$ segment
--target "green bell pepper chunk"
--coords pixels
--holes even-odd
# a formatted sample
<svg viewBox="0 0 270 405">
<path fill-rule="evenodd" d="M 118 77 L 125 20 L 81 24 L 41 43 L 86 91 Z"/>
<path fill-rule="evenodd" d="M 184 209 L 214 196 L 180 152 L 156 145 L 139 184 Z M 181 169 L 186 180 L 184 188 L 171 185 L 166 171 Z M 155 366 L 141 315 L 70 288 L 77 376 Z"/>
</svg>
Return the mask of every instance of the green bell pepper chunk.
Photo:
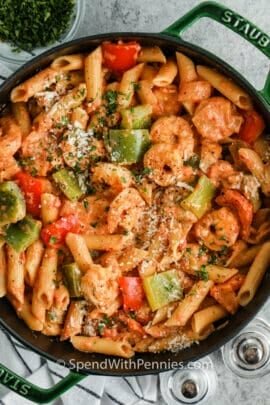
<svg viewBox="0 0 270 405">
<path fill-rule="evenodd" d="M 200 178 L 195 188 L 191 194 L 185 199 L 181 202 L 181 206 L 185 209 L 191 211 L 198 219 L 202 217 L 209 209 L 211 201 L 215 194 L 216 189 L 212 182 L 207 176 L 203 175 Z"/>
<path fill-rule="evenodd" d="M 142 129 L 149 128 L 151 124 L 152 106 L 147 104 L 143 105 L 140 105 L 123 110 L 121 112 L 122 119 L 121 124 L 121 128 L 128 129 Z"/>
<path fill-rule="evenodd" d="M 183 292 L 178 274 L 176 270 L 171 270 L 159 273 L 143 278 L 143 285 L 144 289 L 147 299 L 152 311 L 154 311 L 172 302 L 180 300 L 182 298 Z"/>
<path fill-rule="evenodd" d="M 74 174 L 71 170 L 63 169 L 61 169 L 53 174 L 53 178 L 61 190 L 66 196 L 69 200 L 73 201 L 77 201 L 83 194 L 83 192 L 80 187 L 78 182 Z"/>
<path fill-rule="evenodd" d="M 24 197 L 20 189 L 14 181 L 8 181 L 0 184 L 0 226 L 9 225 L 7 224 L 15 223 L 20 220 L 24 218 L 26 214 L 26 206 L 25 202 Z"/>
<path fill-rule="evenodd" d="M 81 287 L 81 272 L 79 268 L 76 263 L 71 263 L 63 266 L 63 272 L 65 283 L 67 287 L 71 297 L 80 297 L 82 296 Z"/>
<path fill-rule="evenodd" d="M 113 130 L 110 130 L 108 135 L 107 142 L 107 147 L 111 156 L 111 161 L 119 163 L 132 164 L 140 161 L 147 149 L 150 143 L 149 132 L 147 129 L 117 129 Z"/>
<path fill-rule="evenodd" d="M 32 244 L 37 240 L 38 240 L 42 225 L 40 221 L 33 219 L 30 215 L 26 215 L 24 219 L 20 221 L 15 224 L 11 224 L 6 230 L 5 239 L 8 244 L 15 249 L 19 253 L 24 251 Z"/>
</svg>

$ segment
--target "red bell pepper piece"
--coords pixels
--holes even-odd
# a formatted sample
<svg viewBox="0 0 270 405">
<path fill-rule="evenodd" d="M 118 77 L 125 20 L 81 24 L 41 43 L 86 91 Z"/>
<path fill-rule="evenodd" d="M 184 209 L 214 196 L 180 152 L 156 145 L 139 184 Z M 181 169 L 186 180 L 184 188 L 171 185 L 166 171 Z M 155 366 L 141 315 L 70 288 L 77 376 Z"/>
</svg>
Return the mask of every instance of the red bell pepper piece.
<svg viewBox="0 0 270 405">
<path fill-rule="evenodd" d="M 254 143 L 254 142 L 262 133 L 265 127 L 265 123 L 262 117 L 256 111 L 252 110 L 248 111 L 243 112 L 244 120 L 244 121 L 240 129 L 239 135 L 242 140 L 250 144 Z"/>
<path fill-rule="evenodd" d="M 70 232 L 75 233 L 79 233 L 81 229 L 79 221 L 76 215 L 70 215 L 62 217 L 53 223 L 47 225 L 42 229 L 41 233 L 41 237 L 45 244 L 50 247 L 55 248 L 59 248 L 64 244 L 66 235 Z"/>
<path fill-rule="evenodd" d="M 142 281 L 140 277 L 124 277 L 124 276 L 119 278 L 119 285 L 123 295 L 123 307 L 125 311 L 133 310 L 137 310 L 138 309 L 142 306 L 144 297 L 145 296 L 143 288 Z"/>
<path fill-rule="evenodd" d="M 117 44 L 109 42 L 105 42 L 102 46 L 104 62 L 104 65 L 109 69 L 118 72 L 122 72 L 127 70 L 135 66 L 140 49 L 140 45 L 136 42 L 118 43 Z"/>
<path fill-rule="evenodd" d="M 43 189 L 43 184 L 41 180 L 32 176 L 28 173 L 22 171 L 17 173 L 15 177 L 18 182 L 19 187 L 21 188 L 24 194 L 26 202 L 27 211 L 34 216 L 39 216 L 41 207 L 41 196 Z"/>
</svg>

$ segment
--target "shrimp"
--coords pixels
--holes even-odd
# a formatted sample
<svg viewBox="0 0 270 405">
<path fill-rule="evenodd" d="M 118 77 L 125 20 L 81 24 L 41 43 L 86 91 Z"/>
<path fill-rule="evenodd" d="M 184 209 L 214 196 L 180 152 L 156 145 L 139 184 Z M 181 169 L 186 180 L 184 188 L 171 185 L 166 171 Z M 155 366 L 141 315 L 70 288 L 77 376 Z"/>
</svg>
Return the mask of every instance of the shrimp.
<svg viewBox="0 0 270 405">
<path fill-rule="evenodd" d="M 178 180 L 179 181 L 184 181 L 188 180 L 191 176 L 193 172 L 191 167 L 184 166 L 183 162 L 183 158 L 184 152 L 180 148 L 176 148 L 174 145 L 162 143 L 154 145 L 148 150 L 144 156 L 144 166 L 150 169 L 149 178 L 159 185 L 165 187 L 176 184 Z"/>
<path fill-rule="evenodd" d="M 241 238 L 246 239 L 249 237 L 253 215 L 253 207 L 252 203 L 245 198 L 240 192 L 231 189 L 227 189 L 224 193 L 216 198 L 217 203 L 222 206 L 228 206 L 235 210 L 238 216 L 241 227 Z"/>
<path fill-rule="evenodd" d="M 109 163 L 101 163 L 93 168 L 91 179 L 93 183 L 109 185 L 115 193 L 119 193 L 124 189 L 130 187 L 133 183 L 133 177 L 130 171 L 123 167 Z"/>
<path fill-rule="evenodd" d="M 236 171 L 232 165 L 226 161 L 220 160 L 209 167 L 207 174 L 217 188 L 222 185 L 225 188 L 229 188 L 240 189 L 243 177 L 243 173 Z"/>
<path fill-rule="evenodd" d="M 180 108 L 181 104 L 178 99 L 178 90 L 176 86 L 174 85 L 168 85 L 170 86 L 162 87 L 156 87 L 153 89 L 153 93 L 157 101 L 157 103 L 153 108 L 153 113 L 154 117 L 166 116 L 171 115 L 175 115 L 179 113 Z"/>
<path fill-rule="evenodd" d="M 143 212 L 143 208 L 146 204 L 142 198 L 137 190 L 133 188 L 127 188 L 117 195 L 117 196 L 112 202 L 109 209 L 108 216 L 108 228 L 110 233 L 113 233 L 119 225 L 126 230 L 129 231 L 135 228 L 136 229 Z"/>
<path fill-rule="evenodd" d="M 221 157 L 222 151 L 222 147 L 216 142 L 209 141 L 207 140 L 203 140 L 201 145 L 200 164 L 199 166 L 201 170 L 206 174 L 209 168 L 209 167 L 218 162 L 218 161 Z"/>
<path fill-rule="evenodd" d="M 196 110 L 192 120 L 195 126 L 202 137 L 215 142 L 222 141 L 235 133 L 239 132 L 243 119 L 241 115 L 236 110 L 233 104 L 228 100 L 222 97 L 213 97 L 202 101 L 199 105 Z"/>
<path fill-rule="evenodd" d="M 216 251 L 220 251 L 225 247 L 223 246 L 229 247 L 233 245 L 236 241 L 238 237 L 240 229 L 237 217 L 229 208 L 224 207 L 210 212 L 205 215 L 196 223 L 194 228 L 196 237 L 203 242 L 205 246 L 212 250 Z"/>
<path fill-rule="evenodd" d="M 200 270 L 201 266 L 205 265 L 207 264 L 209 260 L 209 256 L 206 249 L 201 245 L 197 243 L 188 243 L 185 250 L 184 254 L 181 259 L 179 263 L 179 268 L 184 271 L 189 273 L 190 271 L 192 275 L 192 273 Z"/>
<path fill-rule="evenodd" d="M 121 303 L 119 297 L 120 289 L 119 291 L 118 279 L 121 275 L 120 270 L 115 266 L 102 267 L 101 265 L 93 264 L 89 269 L 84 275 L 81 280 L 81 287 L 84 297 L 91 302 L 96 306 L 98 310 L 110 316 L 117 310 Z"/>
<path fill-rule="evenodd" d="M 5 116 L 0 119 L 1 132 L 4 135 L 0 137 L 0 156 L 6 158 L 9 156 L 13 156 L 18 150 L 21 146 L 22 138 L 22 133 L 20 128 L 13 119 L 9 116 Z"/>
<path fill-rule="evenodd" d="M 186 120 L 180 117 L 172 115 L 170 116 L 165 116 L 158 119 L 152 126 L 150 136 L 153 143 L 163 143 L 174 144 L 182 148 L 185 152 L 185 160 L 189 158 L 193 154 L 194 146 L 194 139 L 192 130 L 189 124 Z"/>
</svg>

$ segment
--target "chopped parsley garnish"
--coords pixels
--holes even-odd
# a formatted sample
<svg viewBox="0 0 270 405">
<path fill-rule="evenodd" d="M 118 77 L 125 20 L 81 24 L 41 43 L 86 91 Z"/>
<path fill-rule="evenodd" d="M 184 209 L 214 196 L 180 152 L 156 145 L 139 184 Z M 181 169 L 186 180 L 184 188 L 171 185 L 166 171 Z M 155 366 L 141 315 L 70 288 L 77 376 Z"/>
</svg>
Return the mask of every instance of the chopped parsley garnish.
<svg viewBox="0 0 270 405">
<path fill-rule="evenodd" d="M 146 176 L 152 173 L 152 169 L 148 167 L 146 167 L 141 170 L 134 170 L 132 173 L 135 179 L 135 181 L 139 183 L 142 180 L 143 176 Z"/>
<path fill-rule="evenodd" d="M 58 240 L 57 237 L 53 236 L 51 236 L 49 240 L 50 245 L 51 244 L 53 244 L 57 243 Z"/>
<path fill-rule="evenodd" d="M 0 2 L 0 39 L 10 43 L 14 46 L 14 50 L 24 50 L 30 52 L 35 48 L 41 46 L 45 46 L 58 40 L 67 29 L 69 25 L 73 11 L 75 2 L 74 0 L 50 0 L 46 1 L 42 0 L 6 0 Z"/>
<path fill-rule="evenodd" d="M 134 91 L 139 91 L 141 87 L 140 85 L 141 84 L 137 82 L 133 82 L 133 87 Z"/>
<path fill-rule="evenodd" d="M 205 265 L 202 265 L 200 268 L 200 270 L 196 271 L 196 275 L 201 279 L 205 281 L 207 281 L 209 277 L 208 274 L 207 270 Z"/>
<path fill-rule="evenodd" d="M 106 102 L 106 110 L 108 115 L 111 114 L 112 114 L 116 111 L 118 104 L 117 100 L 118 98 L 118 92 L 116 91 L 110 90 L 106 92 L 103 97 Z"/>
<path fill-rule="evenodd" d="M 89 205 L 89 204 L 88 200 L 83 200 L 83 205 L 86 210 L 88 209 Z"/>
<path fill-rule="evenodd" d="M 184 165 L 187 166 L 189 166 L 193 168 L 193 169 L 197 169 L 199 168 L 200 160 L 199 156 L 195 154 L 190 157 L 190 158 L 185 161 L 184 160 Z"/>
</svg>

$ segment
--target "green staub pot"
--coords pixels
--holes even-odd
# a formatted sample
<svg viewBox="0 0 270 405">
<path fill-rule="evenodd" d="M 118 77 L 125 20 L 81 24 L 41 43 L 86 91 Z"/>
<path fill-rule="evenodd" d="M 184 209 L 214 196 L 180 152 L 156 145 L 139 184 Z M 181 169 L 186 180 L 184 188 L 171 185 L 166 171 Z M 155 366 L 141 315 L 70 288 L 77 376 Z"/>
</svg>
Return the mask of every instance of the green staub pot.
<svg viewBox="0 0 270 405">
<path fill-rule="evenodd" d="M 0 364 L 0 383 L 24 397 L 37 403 L 45 403 L 53 400 L 89 374 L 120 376 L 151 374 L 167 370 L 175 366 L 176 362 L 183 364 L 203 357 L 219 348 L 239 332 L 256 314 L 268 298 L 270 289 L 270 277 L 267 273 L 253 301 L 233 316 L 228 324 L 221 330 L 216 331 L 199 345 L 195 345 L 175 354 L 169 352 L 136 354 L 130 361 L 109 363 L 104 368 L 104 362 L 109 359 L 102 355 L 82 353 L 75 350 L 69 342 L 59 342 L 43 335 L 33 334 L 23 322 L 17 316 L 6 299 L 2 297 L 0 305 L 0 324 L 11 334 L 34 351 L 46 358 L 59 363 L 71 369 L 70 373 L 52 388 L 44 389 L 30 383 L 4 366 Z M 113 33 L 98 35 L 78 39 L 52 49 L 33 59 L 13 74 L 0 88 L 0 107 L 4 108 L 8 101 L 10 92 L 16 85 L 30 77 L 37 71 L 46 67 L 51 63 L 53 59 L 64 54 L 85 52 L 93 49 L 105 40 L 136 40 L 145 45 L 152 45 L 162 46 L 165 52 L 169 54 L 177 50 L 186 54 L 198 63 L 205 64 L 218 70 L 230 77 L 247 91 L 251 96 L 258 111 L 262 114 L 270 130 L 270 74 L 268 74 L 264 88 L 258 91 L 234 69 L 211 53 L 181 39 L 182 35 L 188 27 L 203 17 L 211 18 L 237 33 L 252 44 L 270 58 L 270 37 L 243 17 L 223 6 L 213 2 L 204 2 L 193 9 L 160 34 L 134 33 Z M 149 362 L 153 362 L 154 366 L 149 368 Z M 229 48 L 229 44 L 224 42 L 224 46 Z"/>
</svg>

